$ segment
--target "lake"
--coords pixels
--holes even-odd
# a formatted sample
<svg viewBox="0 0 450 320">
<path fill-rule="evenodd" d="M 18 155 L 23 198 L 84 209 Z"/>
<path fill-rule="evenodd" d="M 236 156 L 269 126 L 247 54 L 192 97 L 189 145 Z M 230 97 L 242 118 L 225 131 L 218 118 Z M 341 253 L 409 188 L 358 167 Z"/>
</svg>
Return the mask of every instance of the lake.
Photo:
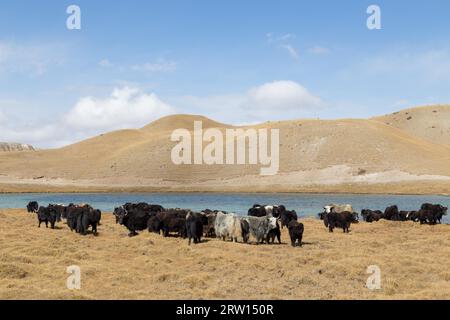
<svg viewBox="0 0 450 320">
<path fill-rule="evenodd" d="M 196 193 L 189 194 L 185 193 L 127 193 L 73 194 L 49 194 L 0 194 L 0 208 L 25 208 L 28 201 L 37 201 L 42 205 L 53 203 L 67 204 L 72 203 L 87 203 L 103 211 L 111 211 L 116 207 L 128 202 L 141 202 L 156 203 L 168 208 L 188 208 L 194 210 L 202 210 L 206 208 L 222 210 L 233 212 L 243 215 L 247 215 L 247 210 L 254 204 L 284 204 L 287 208 L 296 210 L 300 217 L 314 216 L 323 210 L 323 206 L 331 203 L 346 204 L 351 204 L 357 212 L 365 208 L 382 210 L 391 205 L 398 205 L 400 210 L 418 210 L 422 203 L 428 202 L 441 204 L 450 207 L 450 197 L 444 196 L 389 195 L 313 194 L 230 194 Z M 443 221 L 450 224 L 450 219 L 447 215 Z"/>
</svg>

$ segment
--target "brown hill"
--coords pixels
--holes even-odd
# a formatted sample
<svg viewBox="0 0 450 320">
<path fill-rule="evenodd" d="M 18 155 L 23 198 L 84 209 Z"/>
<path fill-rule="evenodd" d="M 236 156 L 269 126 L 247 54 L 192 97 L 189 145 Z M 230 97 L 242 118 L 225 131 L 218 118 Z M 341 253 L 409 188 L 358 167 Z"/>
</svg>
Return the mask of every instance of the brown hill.
<svg viewBox="0 0 450 320">
<path fill-rule="evenodd" d="M 445 144 L 445 145 L 450 146 L 450 105 L 437 105 L 435 106 L 429 106 L 413 108 L 400 111 L 392 114 L 374 118 L 374 119 L 407 132 L 418 137 L 426 139 L 435 143 Z"/>
<path fill-rule="evenodd" d="M 139 191 L 237 191 L 258 192 L 291 191 L 355 192 L 450 193 L 450 146 L 437 140 L 431 141 L 424 133 L 428 130 L 404 130 L 393 125 L 384 117 L 369 119 L 349 119 L 329 121 L 313 120 L 297 120 L 265 123 L 244 128 L 280 129 L 280 165 L 278 174 L 274 176 L 259 176 L 260 165 L 174 165 L 171 160 L 171 150 L 177 144 L 169 139 L 173 130 L 181 128 L 193 130 L 193 120 L 202 120 L 204 128 L 218 128 L 222 131 L 234 127 L 215 122 L 202 116 L 178 115 L 163 118 L 137 130 L 122 130 L 101 135 L 64 148 L 25 153 L 0 154 L 0 191 L 116 191 L 120 190 Z M 428 107 L 431 111 L 414 112 L 413 118 L 421 129 L 432 115 L 435 107 Z"/>
</svg>

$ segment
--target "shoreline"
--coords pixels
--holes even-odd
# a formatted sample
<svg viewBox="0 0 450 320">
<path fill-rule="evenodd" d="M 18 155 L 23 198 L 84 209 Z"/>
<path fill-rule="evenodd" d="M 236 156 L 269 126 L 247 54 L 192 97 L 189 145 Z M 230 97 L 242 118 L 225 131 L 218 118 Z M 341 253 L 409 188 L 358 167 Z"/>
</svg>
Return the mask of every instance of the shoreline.
<svg viewBox="0 0 450 320">
<path fill-rule="evenodd" d="M 231 192 L 226 191 L 222 192 L 218 191 L 194 191 L 190 192 L 186 191 L 114 191 L 97 191 L 93 192 L 85 191 L 69 191 L 35 192 L 18 192 L 12 191 L 10 192 L 0 192 L 0 196 L 5 195 L 21 194 L 25 195 L 30 194 L 77 194 L 81 195 L 86 194 L 86 195 L 99 194 L 191 194 L 195 195 L 202 194 L 209 194 L 218 195 L 222 194 L 231 195 L 270 195 L 272 194 L 281 195 L 337 195 L 344 196 L 349 195 L 362 196 L 366 195 L 381 196 L 433 196 L 450 197 L 450 194 L 444 193 L 441 194 L 437 193 L 376 193 L 360 192 L 362 193 L 354 192 L 267 192 Z M 11 209 L 23 209 L 21 208 L 8 208 Z"/>
<path fill-rule="evenodd" d="M 35 193 L 46 194 L 105 194 L 109 193 L 116 194 L 126 193 L 135 194 L 143 193 L 166 194 L 247 194 L 297 194 L 301 195 L 316 194 L 325 195 L 329 194 L 338 195 L 387 195 L 422 196 L 426 195 L 431 196 L 450 196 L 450 184 L 444 184 L 441 186 L 436 183 L 427 186 L 419 183 L 421 190 L 417 190 L 417 185 L 407 184 L 394 184 L 348 185 L 324 185 L 300 186 L 292 188 L 282 188 L 275 186 L 268 191 L 267 185 L 259 188 L 256 186 L 232 186 L 223 188 L 212 186 L 208 187 L 190 186 L 176 186 L 172 187 L 150 186 L 106 186 L 72 185 L 32 185 L 4 184 L 0 183 L 0 195 L 17 194 L 31 194 Z"/>
</svg>

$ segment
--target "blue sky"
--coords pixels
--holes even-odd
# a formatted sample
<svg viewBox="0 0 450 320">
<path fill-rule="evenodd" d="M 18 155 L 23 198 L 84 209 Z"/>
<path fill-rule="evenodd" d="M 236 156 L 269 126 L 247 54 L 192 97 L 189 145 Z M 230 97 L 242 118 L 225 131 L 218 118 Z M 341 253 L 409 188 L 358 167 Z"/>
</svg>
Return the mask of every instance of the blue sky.
<svg viewBox="0 0 450 320">
<path fill-rule="evenodd" d="M 417 1 L 324 1 L 136 1 L 65 1 L 57 0 L 27 1 L 3 1 L 0 5 L 0 126 L 0 140 L 30 143 L 43 147 L 61 146 L 106 131 L 129 127 L 139 127 L 161 116 L 172 113 L 200 113 L 224 122 L 236 124 L 305 117 L 326 119 L 350 117 L 366 117 L 393 112 L 404 107 L 450 102 L 450 3 L 445 0 Z M 66 7 L 76 3 L 81 9 L 81 30 L 67 30 L 66 25 Z M 381 8 L 382 30 L 370 30 L 366 27 L 367 7 L 375 3 Z"/>
</svg>

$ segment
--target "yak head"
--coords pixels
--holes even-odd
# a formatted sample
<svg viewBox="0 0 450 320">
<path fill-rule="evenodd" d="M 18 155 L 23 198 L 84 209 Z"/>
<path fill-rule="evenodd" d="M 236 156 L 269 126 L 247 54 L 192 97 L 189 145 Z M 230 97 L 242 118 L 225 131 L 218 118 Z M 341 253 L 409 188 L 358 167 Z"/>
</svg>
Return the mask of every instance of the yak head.
<svg viewBox="0 0 450 320">
<path fill-rule="evenodd" d="M 268 230 L 276 229 L 278 225 L 278 219 L 274 217 L 267 217 L 269 226 Z"/>
<path fill-rule="evenodd" d="M 113 214 L 115 216 L 116 220 L 116 224 L 120 224 L 123 225 L 124 221 L 123 221 L 127 214 L 127 211 L 123 208 L 125 207 L 117 207 L 119 208 L 115 208 Z"/>
<path fill-rule="evenodd" d="M 365 209 L 361 210 L 361 215 L 365 221 L 366 219 L 367 221 L 367 216 L 368 216 L 370 212 L 368 209 Z"/>
<path fill-rule="evenodd" d="M 327 214 L 327 212 L 320 212 L 322 213 L 318 213 L 318 217 L 320 220 L 324 220 L 324 219 Z"/>
<path fill-rule="evenodd" d="M 333 209 L 335 206 L 336 205 L 331 204 L 330 205 L 324 206 L 324 212 L 328 214 L 329 213 L 331 213 Z"/>
</svg>

